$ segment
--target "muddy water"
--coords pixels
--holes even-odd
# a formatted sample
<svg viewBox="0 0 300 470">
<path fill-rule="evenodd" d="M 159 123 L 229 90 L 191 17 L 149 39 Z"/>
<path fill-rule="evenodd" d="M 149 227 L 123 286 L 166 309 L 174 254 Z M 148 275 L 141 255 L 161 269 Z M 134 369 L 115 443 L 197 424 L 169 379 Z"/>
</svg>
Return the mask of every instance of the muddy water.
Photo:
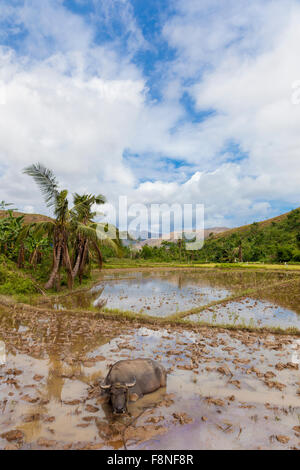
<svg viewBox="0 0 300 470">
<path fill-rule="evenodd" d="M 244 325 L 252 327 L 260 327 L 264 326 L 269 327 L 276 327 L 287 328 L 292 327 L 300 329 L 300 315 L 293 311 L 286 308 L 281 307 L 274 303 L 250 298 L 247 297 L 241 300 L 229 302 L 217 306 L 211 307 L 198 314 L 194 314 L 187 317 L 187 319 L 195 322 L 204 321 L 213 324 L 224 325 L 229 324 L 240 325 Z"/>
<path fill-rule="evenodd" d="M 195 332 L 182 329 L 158 329 L 80 317 L 69 316 L 61 312 L 48 314 L 36 312 L 31 313 L 8 311 L 0 313 L 0 339 L 6 343 L 7 361 L 0 369 L 0 448 L 19 448 L 23 449 L 54 448 L 94 449 L 107 448 L 188 449 L 205 448 L 300 448 L 300 381 L 298 365 L 295 361 L 295 338 L 286 336 L 259 335 L 206 328 Z M 110 365 L 119 359 L 150 357 L 161 362 L 168 370 L 168 386 L 129 405 L 130 416 L 114 417 L 104 397 L 100 395 L 99 382 L 106 374 Z"/>
<path fill-rule="evenodd" d="M 71 308 L 82 308 L 99 303 L 109 309 L 129 310 L 138 313 L 148 314 L 154 316 L 165 317 L 183 311 L 208 304 L 212 302 L 224 299 L 232 294 L 248 288 L 262 287 L 280 281 L 293 279 L 292 273 L 275 273 L 236 271 L 206 270 L 197 272 L 190 270 L 186 271 L 156 271 L 129 273 L 122 273 L 107 275 L 103 275 L 102 281 L 89 292 L 57 299 L 54 303 L 54 307 L 58 309 Z"/>
<path fill-rule="evenodd" d="M 219 324 L 239 324 L 257 327 L 277 327 L 286 328 L 293 327 L 300 330 L 300 282 L 297 278 L 289 281 L 285 284 L 274 286 L 270 285 L 268 288 L 258 292 L 250 297 L 247 297 L 233 301 L 225 302 L 219 305 L 207 309 L 198 314 L 191 315 L 187 317 L 189 320 L 197 322 L 202 321 Z"/>
</svg>

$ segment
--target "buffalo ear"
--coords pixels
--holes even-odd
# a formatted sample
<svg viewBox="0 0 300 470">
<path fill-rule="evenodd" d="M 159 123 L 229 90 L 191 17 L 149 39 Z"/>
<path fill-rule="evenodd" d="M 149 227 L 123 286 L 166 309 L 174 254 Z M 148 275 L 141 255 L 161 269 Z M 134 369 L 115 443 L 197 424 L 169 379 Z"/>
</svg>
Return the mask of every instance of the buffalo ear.
<svg viewBox="0 0 300 470">
<path fill-rule="evenodd" d="M 131 388 L 135 386 L 136 382 L 136 378 L 134 378 L 133 382 L 129 383 L 127 383 L 125 384 L 127 388 Z"/>
<path fill-rule="evenodd" d="M 112 387 L 111 386 L 109 383 L 108 385 L 100 384 L 100 388 L 103 390 L 108 390 Z"/>
</svg>

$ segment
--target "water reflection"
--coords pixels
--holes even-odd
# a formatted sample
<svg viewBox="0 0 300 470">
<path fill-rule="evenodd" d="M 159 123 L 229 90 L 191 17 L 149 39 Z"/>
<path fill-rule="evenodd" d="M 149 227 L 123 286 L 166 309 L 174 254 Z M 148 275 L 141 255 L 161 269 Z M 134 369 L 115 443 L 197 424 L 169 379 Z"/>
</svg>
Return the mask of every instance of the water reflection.
<svg viewBox="0 0 300 470">
<path fill-rule="evenodd" d="M 59 309 L 78 308 L 86 308 L 92 305 L 102 308 L 117 309 L 163 317 L 171 315 L 179 311 L 188 310 L 195 307 L 202 306 L 248 288 L 260 288 L 279 281 L 289 281 L 294 278 L 292 273 L 248 271 L 194 270 L 175 270 L 169 271 L 154 271 L 129 273 L 103 274 L 102 281 L 88 292 L 80 292 L 60 298 L 54 306 Z"/>
<path fill-rule="evenodd" d="M 246 298 L 241 300 L 229 302 L 224 305 L 219 305 L 205 310 L 198 314 L 194 314 L 186 317 L 189 320 L 196 322 L 207 322 L 213 324 L 224 325 L 228 324 L 249 326 L 250 327 L 263 327 L 300 328 L 300 316 L 293 311 L 279 306 L 270 302 L 258 300 L 250 298 Z"/>
</svg>

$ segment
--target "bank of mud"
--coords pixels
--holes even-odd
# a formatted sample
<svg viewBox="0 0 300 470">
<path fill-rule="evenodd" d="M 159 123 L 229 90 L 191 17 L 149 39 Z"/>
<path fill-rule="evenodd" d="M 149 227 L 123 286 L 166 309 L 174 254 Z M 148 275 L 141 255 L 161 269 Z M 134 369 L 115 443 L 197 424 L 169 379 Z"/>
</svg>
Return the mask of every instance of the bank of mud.
<svg viewBox="0 0 300 470">
<path fill-rule="evenodd" d="M 161 326 L 147 325 L 137 321 L 112 321 L 108 319 L 33 308 L 23 310 L 11 305 L 0 311 L 0 339 L 6 344 L 6 363 L 0 367 L 0 449 L 115 449 L 127 448 L 166 449 L 170 448 L 205 449 L 249 449 L 253 448 L 290 449 L 300 448 L 300 388 L 296 336 L 236 331 L 214 328 L 190 328 L 168 325 Z M 130 416 L 114 417 L 105 397 L 101 396 L 99 383 L 105 376 L 110 365 L 119 360 L 138 357 L 150 357 L 161 362 L 168 370 L 168 386 L 129 405 Z"/>
</svg>

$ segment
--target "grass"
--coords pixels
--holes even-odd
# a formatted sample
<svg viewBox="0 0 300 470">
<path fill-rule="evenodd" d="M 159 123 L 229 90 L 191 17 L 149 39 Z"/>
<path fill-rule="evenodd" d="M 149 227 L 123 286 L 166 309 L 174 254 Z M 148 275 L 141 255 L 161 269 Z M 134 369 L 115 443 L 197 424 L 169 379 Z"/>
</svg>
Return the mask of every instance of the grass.
<svg viewBox="0 0 300 470">
<path fill-rule="evenodd" d="M 189 263 L 183 262 L 182 263 L 176 262 L 162 262 L 150 260 L 133 260 L 125 258 L 121 259 L 113 258 L 109 262 L 105 262 L 103 266 L 104 270 L 115 269 L 152 268 L 204 268 L 235 269 L 252 269 L 282 271 L 291 271 L 300 272 L 300 264 L 269 264 L 249 262 L 245 263 L 201 263 L 193 262 Z"/>
<path fill-rule="evenodd" d="M 15 263 L 9 260 L 2 255 L 0 258 L 0 295 L 10 295 L 14 297 L 25 296 L 21 298 L 27 298 L 27 296 L 32 296 L 37 293 L 42 291 L 35 281 L 31 276 L 18 269 L 15 264 Z"/>
</svg>

